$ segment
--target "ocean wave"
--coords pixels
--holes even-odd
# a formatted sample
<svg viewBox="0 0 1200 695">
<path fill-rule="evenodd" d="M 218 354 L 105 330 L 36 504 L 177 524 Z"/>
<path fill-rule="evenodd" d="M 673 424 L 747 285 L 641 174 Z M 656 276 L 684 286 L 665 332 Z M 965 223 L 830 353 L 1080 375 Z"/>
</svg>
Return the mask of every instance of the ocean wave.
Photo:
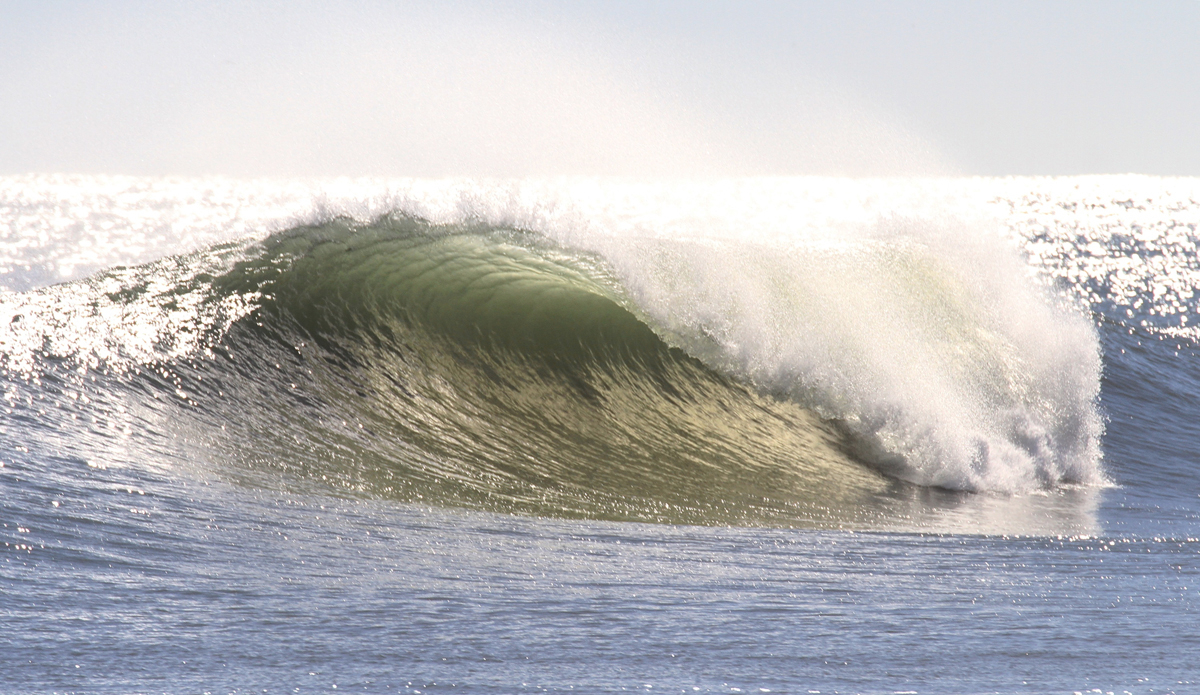
<svg viewBox="0 0 1200 695">
<path fill-rule="evenodd" d="M 188 437 L 211 466 L 253 485 L 325 485 L 355 494 L 537 514 L 693 522 L 808 521 L 859 523 L 881 512 L 877 500 L 906 485 L 1011 493 L 1105 483 L 1099 467 L 1098 354 L 1091 326 L 1038 293 L 1012 255 L 988 243 L 962 240 L 951 228 L 905 220 L 847 234 L 778 239 L 733 237 L 728 234 L 580 235 L 471 218 L 435 223 L 400 210 L 365 221 L 333 216 L 269 235 L 15 296 L 0 303 L 5 367 L 27 377 L 46 366 L 107 374 L 118 389 L 166 393 L 182 419 L 196 424 Z"/>
</svg>

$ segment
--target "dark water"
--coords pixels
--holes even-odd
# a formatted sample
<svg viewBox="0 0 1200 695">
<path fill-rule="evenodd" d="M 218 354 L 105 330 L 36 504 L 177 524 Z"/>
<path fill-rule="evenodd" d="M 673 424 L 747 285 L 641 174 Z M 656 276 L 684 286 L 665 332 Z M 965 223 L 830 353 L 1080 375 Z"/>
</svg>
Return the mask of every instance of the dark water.
<svg viewBox="0 0 1200 695">
<path fill-rule="evenodd" d="M 404 215 L 368 225 L 334 220 L 6 298 L 0 468 L 0 692 L 456 692 L 1186 693 L 1200 691 L 1196 610 L 1200 593 L 1200 476 L 1195 472 L 1200 368 L 1189 336 L 1126 316 L 1130 302 L 1093 276 L 1087 292 L 1109 292 L 1096 308 L 1092 347 L 1103 359 L 1094 402 L 1053 352 L 1021 352 L 1021 331 L 1004 332 L 950 283 L 904 254 L 892 277 L 945 284 L 945 290 L 889 296 L 889 304 L 929 301 L 921 315 L 959 341 L 919 334 L 967 360 L 946 374 L 922 371 L 922 379 L 950 384 L 940 399 L 974 388 L 1005 417 L 967 420 L 927 413 L 932 439 L 896 439 L 908 401 L 836 397 L 821 370 L 739 368 L 689 338 L 685 321 L 664 330 L 614 255 L 573 253 L 526 232 L 428 223 Z M 963 486 L 921 485 L 920 452 L 895 442 L 940 442 L 941 463 Z M 713 343 L 750 352 L 754 333 L 695 311 Z M 1088 419 L 1074 410 L 1081 397 L 1104 419 L 1096 478 L 1086 466 Z M 1053 389 L 1023 386 L 1017 366 L 1067 373 Z M 969 425 L 981 446 L 952 471 L 956 427 Z M 1069 325 L 1041 344 L 1077 357 L 1077 332 Z M 710 257 L 679 245 L 671 263 L 694 266 Z M 852 348 L 853 330 L 811 339 Z M 989 348 L 997 329 L 1016 353 Z M 1009 374 L 1007 392 L 979 375 Z"/>
</svg>

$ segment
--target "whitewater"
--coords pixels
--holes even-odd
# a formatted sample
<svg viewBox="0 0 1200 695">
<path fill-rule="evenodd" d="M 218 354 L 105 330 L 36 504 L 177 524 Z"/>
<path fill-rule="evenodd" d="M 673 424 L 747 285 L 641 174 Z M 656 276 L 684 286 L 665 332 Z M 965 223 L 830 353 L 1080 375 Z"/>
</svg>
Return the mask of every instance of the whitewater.
<svg viewBox="0 0 1200 695">
<path fill-rule="evenodd" d="M 0 177 L 0 512 L 4 544 L 0 682 L 11 692 L 871 692 L 1194 692 L 1199 678 L 1189 653 L 1198 596 L 1200 487 L 1196 474 L 1200 179 L 1123 176 L 1028 178 L 630 180 L 597 178 L 495 180 L 158 178 L 32 175 Z"/>
</svg>

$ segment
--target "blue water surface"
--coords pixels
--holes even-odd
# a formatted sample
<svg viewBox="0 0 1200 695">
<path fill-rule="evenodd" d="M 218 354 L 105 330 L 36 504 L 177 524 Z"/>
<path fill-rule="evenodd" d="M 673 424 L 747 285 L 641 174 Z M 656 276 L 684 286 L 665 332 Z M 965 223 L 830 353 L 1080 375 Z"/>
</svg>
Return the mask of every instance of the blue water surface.
<svg viewBox="0 0 1200 695">
<path fill-rule="evenodd" d="M 66 425 L 32 404 L 4 422 L 0 476 L 0 691 L 15 693 L 531 693 L 535 692 L 912 693 L 1199 693 L 1200 490 L 1191 443 L 1198 441 L 1200 361 L 1160 342 L 1112 332 L 1105 335 L 1106 469 L 1117 486 L 1097 493 L 1097 533 L 1080 536 L 994 536 L 975 534 L 701 527 L 542 519 L 255 489 L 198 473 L 183 473 L 162 461 L 112 461 L 108 467 L 54 445 Z"/>
</svg>

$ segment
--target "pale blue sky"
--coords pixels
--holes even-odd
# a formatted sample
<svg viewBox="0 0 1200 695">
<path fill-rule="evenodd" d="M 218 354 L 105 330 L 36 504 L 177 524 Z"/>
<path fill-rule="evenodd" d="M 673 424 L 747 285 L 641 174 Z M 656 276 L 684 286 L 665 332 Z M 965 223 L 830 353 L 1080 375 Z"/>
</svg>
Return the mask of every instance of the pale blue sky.
<svg viewBox="0 0 1200 695">
<path fill-rule="evenodd" d="M 21 2 L 0 2 L 0 173 L 45 172 L 268 175 L 781 174 L 1035 174 L 1134 173 L 1200 175 L 1200 2 L 656 2 L 557 3 L 279 2 Z"/>
</svg>

